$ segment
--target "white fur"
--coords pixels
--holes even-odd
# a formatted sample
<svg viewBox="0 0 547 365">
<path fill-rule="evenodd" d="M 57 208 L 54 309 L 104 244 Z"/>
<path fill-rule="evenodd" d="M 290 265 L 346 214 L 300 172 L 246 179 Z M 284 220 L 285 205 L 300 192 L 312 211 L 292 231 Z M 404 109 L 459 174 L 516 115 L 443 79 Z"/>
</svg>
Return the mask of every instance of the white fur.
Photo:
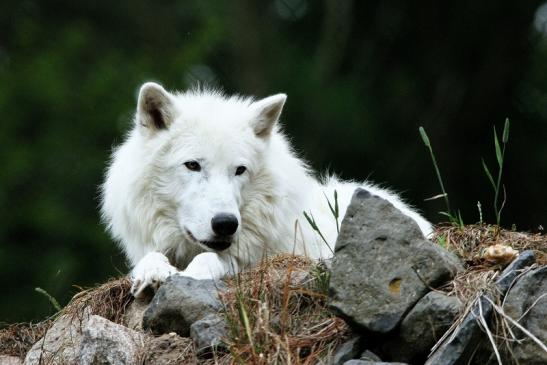
<svg viewBox="0 0 547 365">
<path fill-rule="evenodd" d="M 174 271 L 173 266 L 183 270 L 180 274 L 200 279 L 220 277 L 256 263 L 267 255 L 291 252 L 317 258 L 332 256 L 332 252 L 304 218 L 303 211 L 311 213 L 330 247 L 334 247 L 337 235 L 336 224 L 325 197 L 334 203 L 334 191 L 337 191 L 341 220 L 356 188 L 363 187 L 373 194 L 388 200 L 396 207 L 416 221 L 425 235 L 431 233 L 431 225 L 393 193 L 368 183 L 342 182 L 333 177 L 322 183 L 312 177 L 305 163 L 297 158 L 277 124 L 286 96 L 279 94 L 256 102 L 249 98 L 226 97 L 215 91 L 193 91 L 177 94 L 168 93 L 159 84 L 147 83 L 141 88 L 134 127 L 123 144 L 115 150 L 103 188 L 102 214 L 114 238 L 119 241 L 133 268 L 134 295 L 140 295 L 145 287 L 162 281 Z M 217 252 L 200 243 L 214 238 L 210 220 L 218 213 L 234 214 L 239 224 L 232 245 L 226 250 Z M 184 163 L 196 160 L 201 167 L 201 171 L 191 171 Z M 235 172 L 238 166 L 245 166 L 247 171 L 237 176 Z M 159 253 L 168 257 L 169 261 L 158 258 Z"/>
</svg>

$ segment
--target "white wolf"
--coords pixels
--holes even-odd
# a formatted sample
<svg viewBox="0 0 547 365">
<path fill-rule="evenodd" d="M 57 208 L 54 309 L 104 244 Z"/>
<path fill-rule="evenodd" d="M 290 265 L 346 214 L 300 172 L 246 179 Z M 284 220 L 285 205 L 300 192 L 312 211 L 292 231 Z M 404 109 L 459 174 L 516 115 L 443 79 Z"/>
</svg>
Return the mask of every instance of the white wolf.
<svg viewBox="0 0 547 365">
<path fill-rule="evenodd" d="M 216 91 L 199 90 L 172 94 L 156 83 L 145 83 L 140 90 L 134 126 L 124 143 L 114 151 L 103 188 L 102 214 L 111 234 L 120 243 L 132 266 L 133 295 L 140 297 L 148 286 L 155 288 L 169 275 L 176 273 L 198 279 L 211 278 L 215 279 L 255 263 L 267 255 L 292 252 L 318 258 L 331 256 L 337 235 L 336 224 L 327 202 L 328 197 L 333 204 L 336 192 L 342 218 L 355 189 L 360 186 L 389 201 L 404 213 L 416 221 L 425 235 L 431 233 L 431 225 L 393 193 L 368 183 L 342 182 L 333 177 L 322 183 L 312 177 L 306 164 L 295 155 L 279 128 L 278 121 L 287 95 L 279 94 L 257 101 L 250 98 L 227 97 Z M 321 239 L 304 218 L 303 211 L 313 216 L 328 245 Z"/>
</svg>

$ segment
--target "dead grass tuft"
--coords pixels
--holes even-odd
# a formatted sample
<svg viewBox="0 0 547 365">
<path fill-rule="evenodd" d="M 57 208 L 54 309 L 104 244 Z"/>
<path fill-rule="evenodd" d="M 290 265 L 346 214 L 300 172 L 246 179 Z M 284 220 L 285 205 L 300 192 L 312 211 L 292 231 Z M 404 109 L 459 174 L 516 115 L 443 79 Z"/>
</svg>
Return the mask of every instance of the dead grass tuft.
<svg viewBox="0 0 547 365">
<path fill-rule="evenodd" d="M 86 310 L 91 314 L 98 315 L 118 324 L 123 324 L 122 321 L 127 306 L 134 300 L 130 292 L 131 284 L 129 278 L 123 277 L 124 278 L 112 279 L 98 287 L 92 288 L 84 289 L 75 295 L 67 306 L 62 310 L 61 314 L 67 314 L 81 318 L 84 314 Z"/>
<path fill-rule="evenodd" d="M 451 225 L 438 227 L 432 239 L 460 257 L 464 263 L 465 270 L 457 275 L 452 282 L 440 289 L 459 298 L 463 305 L 463 309 L 451 328 L 445 336 L 456 334 L 456 330 L 470 311 L 475 310 L 482 329 L 486 333 L 490 347 L 498 362 L 503 358 L 512 361 L 512 347 L 519 342 L 514 333 L 511 321 L 503 312 L 500 294 L 494 285 L 502 270 L 508 262 L 493 262 L 487 259 L 488 248 L 497 245 L 503 245 L 518 251 L 533 250 L 535 255 L 537 265 L 547 265 L 547 237 L 540 234 L 532 234 L 501 229 L 497 226 L 487 225 L 471 225 L 460 227 Z M 491 303 L 494 308 L 492 317 L 488 321 L 481 312 L 483 305 L 487 302 Z"/>
<path fill-rule="evenodd" d="M 23 359 L 30 348 L 41 338 L 42 338 L 52 323 L 52 319 L 49 319 L 35 324 L 31 323 L 18 323 L 10 325 L 0 330 L 0 354 L 14 356 L 16 356 Z"/>
<path fill-rule="evenodd" d="M 16 356 L 23 358 L 30 349 L 39 339 L 43 337 L 53 323 L 54 318 L 65 314 L 73 316 L 73 318 L 82 319 L 85 313 L 96 314 L 108 319 L 116 323 L 121 324 L 125 309 L 132 300 L 130 293 L 130 281 L 126 278 L 120 278 L 111 280 L 95 288 L 83 289 L 73 297 L 69 304 L 58 313 L 51 317 L 41 322 L 35 324 L 29 323 L 19 323 L 10 325 L 0 330 L 0 354 Z"/>
<path fill-rule="evenodd" d="M 330 313 L 326 306 L 327 294 L 323 291 L 326 269 L 303 257 L 288 255 L 281 255 L 265 261 L 259 266 L 228 281 L 232 290 L 222 296 L 225 307 L 225 314 L 229 325 L 230 335 L 228 342 L 230 353 L 221 358 L 219 362 L 238 363 L 269 364 L 275 363 L 313 364 L 334 350 L 345 338 L 350 331 L 344 321 Z"/>
<path fill-rule="evenodd" d="M 542 265 L 547 265 L 547 237 L 540 234 L 531 234 L 501 229 L 497 226 L 489 225 L 469 225 L 462 227 L 451 225 L 437 227 L 431 241 L 437 242 L 460 257 L 464 263 L 465 270 L 457 275 L 454 280 L 440 289 L 451 295 L 455 295 L 461 300 L 465 307 L 470 302 L 474 301 L 481 294 L 493 289 L 494 283 L 500 271 L 505 267 L 507 263 L 495 263 L 486 259 L 485 254 L 488 248 L 494 245 L 504 245 L 521 252 L 525 250 L 534 250 L 537 264 Z"/>
<path fill-rule="evenodd" d="M 501 229 L 497 226 L 484 224 L 482 225 L 467 225 L 462 228 L 452 225 L 447 225 L 438 227 L 435 232 L 433 238 L 433 242 L 443 242 L 444 247 L 458 255 L 467 265 L 473 267 L 485 265 L 489 267 L 494 266 L 485 261 L 483 255 L 488 247 L 498 244 L 502 244 L 508 246 L 521 252 L 525 250 L 534 250 L 536 261 L 539 265 L 547 265 L 547 236 L 540 234 L 532 234 Z"/>
</svg>

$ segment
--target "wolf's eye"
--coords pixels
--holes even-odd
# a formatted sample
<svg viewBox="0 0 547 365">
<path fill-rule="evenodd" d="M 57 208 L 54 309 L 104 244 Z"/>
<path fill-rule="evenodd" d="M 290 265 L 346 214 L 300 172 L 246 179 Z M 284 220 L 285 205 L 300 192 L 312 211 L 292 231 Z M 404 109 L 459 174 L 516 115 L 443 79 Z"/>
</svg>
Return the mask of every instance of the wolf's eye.
<svg viewBox="0 0 547 365">
<path fill-rule="evenodd" d="M 189 170 L 198 172 L 199 170 L 200 172 L 201 168 L 200 164 L 196 161 L 187 161 L 189 162 L 185 162 L 184 164 Z"/>
<path fill-rule="evenodd" d="M 241 175 L 246 171 L 246 167 L 244 166 L 241 166 L 237 167 L 235 174 L 237 176 Z"/>
</svg>

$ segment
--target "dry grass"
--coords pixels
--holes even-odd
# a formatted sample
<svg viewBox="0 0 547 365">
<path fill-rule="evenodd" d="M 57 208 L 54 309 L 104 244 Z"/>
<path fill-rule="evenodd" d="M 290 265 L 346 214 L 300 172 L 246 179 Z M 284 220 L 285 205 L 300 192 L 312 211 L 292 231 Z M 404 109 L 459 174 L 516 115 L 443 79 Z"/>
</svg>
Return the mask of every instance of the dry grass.
<svg viewBox="0 0 547 365">
<path fill-rule="evenodd" d="M 326 306 L 327 294 L 323 291 L 327 273 L 323 268 L 302 257 L 285 255 L 263 262 L 259 267 L 241 274 L 228 282 L 232 290 L 222 296 L 230 331 L 228 342 L 230 353 L 220 359 L 219 363 L 264 364 L 314 364 L 331 352 L 344 340 L 349 331 L 344 321 L 330 313 Z"/>
<path fill-rule="evenodd" d="M 484 225 L 468 225 L 462 228 L 456 226 L 450 225 L 441 226 L 436 229 L 433 239 L 436 242 L 444 242 L 444 247 L 458 255 L 469 266 L 478 266 L 486 264 L 482 258 L 482 254 L 487 247 L 497 244 L 503 244 L 511 247 L 519 251 L 530 250 L 534 251 L 536 258 L 536 262 L 540 265 L 547 265 L 547 236 L 540 234 L 532 234 L 501 229 L 498 226 L 482 224 Z"/>
<path fill-rule="evenodd" d="M 74 316 L 82 317 L 85 311 L 89 311 L 90 314 L 98 315 L 118 324 L 122 324 L 122 320 L 128 305 L 134 300 L 130 292 L 131 284 L 129 279 L 123 278 L 113 279 L 95 288 L 84 289 L 75 295 L 67 306 L 62 310 L 62 314 L 68 314 Z"/>
<path fill-rule="evenodd" d="M 345 322 L 331 314 L 327 307 L 328 271 L 322 266 L 302 257 L 286 255 L 265 260 L 262 264 L 227 281 L 230 288 L 222 297 L 225 307 L 224 313 L 229 325 L 230 335 L 226 340 L 229 351 L 216 353 L 212 359 L 197 359 L 191 346 L 180 354 L 189 363 L 218 364 L 276 364 L 314 364 L 333 352 L 348 336 L 349 329 Z M 440 226 L 432 239 L 462 258 L 466 270 L 441 289 L 450 295 L 456 296 L 462 301 L 464 309 L 455 324 L 454 328 L 482 294 L 489 293 L 496 304 L 500 305 L 500 298 L 495 296 L 494 283 L 504 265 L 485 260 L 483 254 L 487 247 L 497 244 L 504 244 L 519 251 L 534 250 L 538 264 L 547 265 L 547 238 L 543 235 L 514 232 L 487 225 L 472 225 L 461 228 L 453 226 Z M 81 319 L 85 313 L 97 314 L 121 325 L 127 306 L 132 302 L 129 279 L 122 278 L 112 280 L 95 288 L 84 289 L 73 297 L 71 301 L 58 315 L 67 314 Z M 0 330 L 0 353 L 23 357 L 33 344 L 43 336 L 52 323 L 52 318 L 36 324 L 14 324 Z M 502 354 L 510 353 L 514 338 L 511 323 L 495 310 L 493 320 L 486 325 Z M 158 338 L 151 341 L 162 341 Z"/>
<path fill-rule="evenodd" d="M 458 274 L 454 280 L 441 289 L 452 295 L 455 295 L 465 304 L 476 299 L 479 294 L 487 291 L 492 288 L 499 273 L 506 265 L 502 263 L 492 262 L 486 259 L 484 254 L 487 248 L 494 245 L 501 244 L 508 246 L 520 252 L 533 249 L 538 265 L 547 265 L 547 237 L 540 234 L 531 234 L 506 230 L 490 225 L 469 225 L 462 228 L 451 225 L 445 225 L 437 228 L 432 239 L 461 258 L 464 263 L 465 271 Z"/>
<path fill-rule="evenodd" d="M 132 299 L 129 292 L 130 286 L 129 280 L 125 278 L 111 280 L 95 288 L 85 289 L 75 295 L 67 306 L 50 318 L 36 324 L 28 323 L 19 323 L 10 325 L 0 330 L 0 354 L 6 354 L 23 358 L 34 343 L 43 337 L 52 324 L 55 318 L 61 315 L 67 314 L 72 316 L 76 319 L 81 319 L 86 311 L 91 314 L 96 314 L 108 319 L 116 323 L 121 323 L 125 309 Z"/>
<path fill-rule="evenodd" d="M 534 250 L 537 265 L 547 265 L 547 237 L 540 234 L 531 234 L 501 229 L 497 226 L 485 225 L 469 225 L 462 228 L 450 225 L 438 227 L 432 239 L 460 257 L 464 263 L 465 270 L 457 275 L 454 280 L 442 288 L 449 295 L 454 295 L 460 299 L 464 308 L 456 320 L 449 333 L 456 329 L 463 319 L 470 311 L 479 309 L 477 314 L 482 329 L 487 335 L 489 345 L 498 361 L 504 358 L 504 363 L 513 363 L 512 347 L 520 341 L 514 334 L 514 325 L 503 312 L 502 298 L 494 285 L 506 263 L 498 263 L 487 260 L 485 253 L 488 247 L 495 245 L 504 245 L 521 252 L 525 250 Z M 479 312 L 482 307 L 480 299 L 482 297 L 492 304 L 494 308 L 492 317 L 488 320 Z"/>
<path fill-rule="evenodd" d="M 184 346 L 185 350 L 175 355 L 184 357 L 185 363 L 219 364 L 246 363 L 266 364 L 275 363 L 312 364 L 333 351 L 344 339 L 349 330 L 344 321 L 331 314 L 326 307 L 328 274 L 325 268 L 302 257 L 287 255 L 267 260 L 257 267 L 227 281 L 230 289 L 222 296 L 225 306 L 224 312 L 230 327 L 230 338 L 226 339 L 230 352 L 216 353 L 213 358 L 197 359 L 192 346 Z M 99 315 L 121 325 L 127 306 L 131 303 L 130 282 L 123 278 L 110 281 L 98 287 L 84 290 L 75 295 L 67 306 L 55 316 L 70 315 L 79 321 L 88 313 Z M 37 324 L 14 324 L 0 331 L 0 353 L 23 357 L 33 344 L 43 336 L 54 320 L 49 319 Z M 147 364 L 158 356 L 169 356 L 165 339 L 158 337 L 150 341 L 142 358 Z M 158 346 L 154 346 L 154 341 L 158 342 Z"/>
<path fill-rule="evenodd" d="M 0 330 L 0 354 L 15 356 L 20 358 L 24 358 L 29 349 L 44 335 L 53 322 L 49 319 L 36 324 L 28 323 L 19 323 L 10 325 Z"/>
</svg>

